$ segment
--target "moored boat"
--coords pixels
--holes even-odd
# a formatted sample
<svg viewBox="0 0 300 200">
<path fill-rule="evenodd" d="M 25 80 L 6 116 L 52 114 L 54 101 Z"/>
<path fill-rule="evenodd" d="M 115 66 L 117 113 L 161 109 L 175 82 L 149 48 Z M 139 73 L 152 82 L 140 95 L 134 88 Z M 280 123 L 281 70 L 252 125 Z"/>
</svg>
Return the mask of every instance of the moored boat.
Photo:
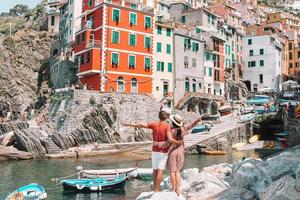
<svg viewBox="0 0 300 200">
<path fill-rule="evenodd" d="M 220 115 L 219 114 L 213 115 L 204 114 L 201 118 L 202 120 L 207 121 L 215 121 L 219 119 L 220 117 Z"/>
<path fill-rule="evenodd" d="M 256 142 L 260 139 L 260 135 L 256 135 L 252 136 L 249 140 L 249 143 L 252 144 Z"/>
<path fill-rule="evenodd" d="M 126 177 L 120 177 L 116 178 L 105 178 L 85 179 L 72 179 L 62 180 L 61 182 L 63 185 L 64 190 L 71 190 L 81 192 L 95 192 L 108 191 L 116 189 L 123 189 L 126 183 Z"/>
<path fill-rule="evenodd" d="M 40 200 L 45 199 L 47 198 L 47 194 L 45 191 L 44 187 L 35 183 L 31 183 L 31 184 L 21 187 L 16 190 L 7 196 L 5 200 L 11 200 L 20 199 L 24 200 L 29 199 Z"/>
<path fill-rule="evenodd" d="M 249 105 L 263 105 L 270 102 L 270 97 L 265 95 L 256 95 L 251 99 L 250 99 L 245 102 Z"/>
<path fill-rule="evenodd" d="M 137 172 L 137 168 L 126 168 L 122 169 L 111 169 L 93 170 L 80 170 L 79 175 L 80 173 L 80 178 L 108 178 L 125 177 L 136 177 Z"/>
<path fill-rule="evenodd" d="M 221 116 L 224 116 L 232 113 L 232 107 L 228 105 L 224 106 L 223 106 L 219 108 L 219 113 L 220 111 Z"/>
<path fill-rule="evenodd" d="M 241 115 L 240 120 L 240 122 L 244 123 L 242 122 L 247 122 L 253 120 L 255 118 L 255 114 L 253 113 L 248 113 L 250 114 Z"/>
</svg>

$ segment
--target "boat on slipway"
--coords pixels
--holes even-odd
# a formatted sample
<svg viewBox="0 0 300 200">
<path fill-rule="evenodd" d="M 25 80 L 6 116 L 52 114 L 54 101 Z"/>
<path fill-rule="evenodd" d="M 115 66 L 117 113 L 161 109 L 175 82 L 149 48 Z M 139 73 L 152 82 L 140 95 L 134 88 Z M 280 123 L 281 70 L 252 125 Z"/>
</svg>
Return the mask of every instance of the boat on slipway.
<svg viewBox="0 0 300 200">
<path fill-rule="evenodd" d="M 23 200 L 40 200 L 45 199 L 47 198 L 47 194 L 45 191 L 44 187 L 40 185 L 35 183 L 31 183 L 31 184 L 21 187 L 16 190 L 7 196 L 5 200 L 14 200 L 18 199 Z"/>
<path fill-rule="evenodd" d="M 63 180 L 59 183 L 62 183 L 64 190 L 68 191 L 68 190 L 80 192 L 98 192 L 109 191 L 117 189 L 124 189 L 124 187 L 126 183 L 126 177 L 120 177 L 116 178 L 105 178 L 85 179 L 69 179 Z"/>
</svg>

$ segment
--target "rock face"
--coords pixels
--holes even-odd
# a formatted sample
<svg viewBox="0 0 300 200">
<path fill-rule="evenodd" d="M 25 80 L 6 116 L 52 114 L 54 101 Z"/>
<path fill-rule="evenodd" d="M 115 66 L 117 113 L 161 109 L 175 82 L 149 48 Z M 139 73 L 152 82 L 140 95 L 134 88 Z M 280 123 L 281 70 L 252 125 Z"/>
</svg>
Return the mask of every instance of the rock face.
<svg viewBox="0 0 300 200">
<path fill-rule="evenodd" d="M 15 146 L 20 150 L 30 152 L 36 157 L 42 157 L 46 154 L 53 153 L 58 153 L 65 150 L 82 145 L 98 143 L 99 144 L 107 143 L 132 142 L 148 141 L 152 139 L 151 131 L 146 129 L 140 129 L 125 127 L 121 123 L 137 123 L 141 122 L 145 123 L 158 120 L 158 113 L 160 105 L 153 99 L 147 95 L 131 94 L 105 94 L 94 91 L 77 90 L 73 91 L 65 91 L 57 93 L 53 96 L 48 112 L 49 113 L 48 120 L 42 126 L 38 126 L 33 123 L 30 124 L 29 128 L 15 131 L 16 142 Z M 182 112 L 177 110 L 173 112 L 178 113 L 182 115 L 186 123 L 194 119 L 198 116 L 192 113 Z"/>
<path fill-rule="evenodd" d="M 51 35 L 44 31 L 40 31 L 46 16 L 42 10 L 34 10 L 29 14 L 27 19 L 11 19 L 11 21 L 22 21 L 22 24 L 16 29 L 19 30 L 10 37 L 0 34 L 0 109 L 0 117 L 6 117 L 10 111 L 13 120 L 19 118 L 20 113 L 25 111 L 27 108 L 32 107 L 39 99 L 40 95 L 39 91 L 43 77 L 47 75 L 42 61 L 48 57 L 50 52 Z M 0 22 L 5 23 L 5 19 Z"/>
<path fill-rule="evenodd" d="M 6 133 L 17 130 L 21 129 L 25 129 L 29 127 L 28 124 L 28 123 L 21 121 L 14 121 L 16 122 L 0 123 L 0 136 Z"/>
</svg>

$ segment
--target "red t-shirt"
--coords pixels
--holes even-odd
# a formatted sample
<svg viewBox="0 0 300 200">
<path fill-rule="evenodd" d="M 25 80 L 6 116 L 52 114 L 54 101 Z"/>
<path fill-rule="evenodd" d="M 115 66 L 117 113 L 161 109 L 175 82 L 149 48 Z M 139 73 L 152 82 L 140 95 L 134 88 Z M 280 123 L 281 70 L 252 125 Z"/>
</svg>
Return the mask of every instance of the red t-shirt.
<svg viewBox="0 0 300 200">
<path fill-rule="evenodd" d="M 148 128 L 152 129 L 153 131 L 153 141 L 158 142 L 162 142 L 167 141 L 167 132 L 170 131 L 170 127 L 167 123 L 163 122 L 153 122 L 148 124 Z M 167 153 L 168 151 L 168 147 L 166 148 L 161 148 L 156 146 L 152 146 L 152 151 L 156 152 Z"/>
</svg>

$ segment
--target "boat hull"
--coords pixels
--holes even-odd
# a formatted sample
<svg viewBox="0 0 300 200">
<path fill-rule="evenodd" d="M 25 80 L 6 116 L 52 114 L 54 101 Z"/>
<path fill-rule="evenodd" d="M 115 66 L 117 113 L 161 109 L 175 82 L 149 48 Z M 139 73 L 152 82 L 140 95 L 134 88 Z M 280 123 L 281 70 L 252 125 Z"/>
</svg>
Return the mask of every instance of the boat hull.
<svg viewBox="0 0 300 200">
<path fill-rule="evenodd" d="M 41 186 L 37 184 L 33 183 L 26 186 L 24 186 L 18 189 L 7 196 L 5 200 L 13 200 L 19 197 L 16 196 L 18 196 L 22 198 L 20 199 L 31 199 L 40 200 L 45 199 L 47 198 L 47 194 L 42 186 Z"/>
<path fill-rule="evenodd" d="M 127 177 L 132 177 L 136 176 L 137 172 L 137 168 L 128 168 L 128 169 L 110 170 L 82 170 L 80 173 L 80 177 L 83 178 L 109 178 L 124 177 L 129 176 Z"/>
<path fill-rule="evenodd" d="M 123 178 L 123 179 L 117 182 L 115 182 L 111 184 L 102 185 L 98 184 L 91 185 L 79 184 L 74 184 L 66 182 L 63 182 L 63 186 L 64 190 L 68 191 L 85 192 L 89 192 L 87 193 L 94 192 L 102 192 L 109 191 L 117 189 L 124 189 L 126 182 L 126 178 Z"/>
</svg>

